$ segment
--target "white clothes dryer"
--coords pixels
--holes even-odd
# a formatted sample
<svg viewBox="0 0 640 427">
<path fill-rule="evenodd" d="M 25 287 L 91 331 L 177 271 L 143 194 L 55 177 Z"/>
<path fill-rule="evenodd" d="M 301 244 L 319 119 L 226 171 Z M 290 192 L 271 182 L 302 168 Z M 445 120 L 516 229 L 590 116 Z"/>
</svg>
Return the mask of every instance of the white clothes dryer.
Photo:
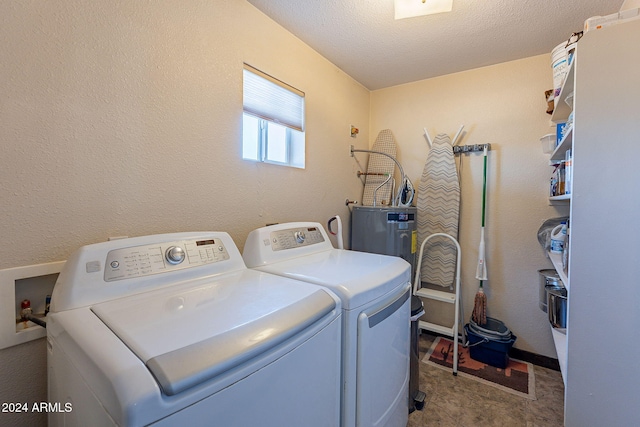
<svg viewBox="0 0 640 427">
<path fill-rule="evenodd" d="M 60 275 L 53 291 L 47 328 L 49 400 L 69 410 L 49 414 L 49 426 L 179 426 L 338 426 L 340 421 L 340 375 L 341 301 L 335 294 L 322 287 L 247 269 L 237 248 L 226 232 L 164 234 L 111 241 L 82 247 L 71 256 Z"/>
<path fill-rule="evenodd" d="M 342 391 L 342 427 L 372 427 L 376 426 L 405 427 L 408 420 L 408 401 L 410 326 L 410 264 L 398 257 L 334 249 L 323 227 L 317 223 L 297 222 L 264 227 L 253 231 L 249 234 L 244 247 L 243 256 L 247 267 L 323 286 L 333 291 L 341 298 L 343 310 Z"/>
</svg>

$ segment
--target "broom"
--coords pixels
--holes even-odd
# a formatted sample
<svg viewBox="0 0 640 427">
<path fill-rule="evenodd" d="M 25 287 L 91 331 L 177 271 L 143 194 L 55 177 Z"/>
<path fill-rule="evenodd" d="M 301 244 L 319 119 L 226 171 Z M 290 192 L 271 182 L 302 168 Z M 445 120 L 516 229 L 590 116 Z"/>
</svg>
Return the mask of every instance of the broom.
<svg viewBox="0 0 640 427">
<path fill-rule="evenodd" d="M 483 185 L 482 208 L 482 213 L 481 228 L 479 248 L 478 261 L 476 273 L 476 279 L 480 280 L 479 289 L 474 299 L 474 306 L 472 314 L 472 318 L 475 323 L 479 325 L 483 325 L 486 324 L 486 317 L 487 299 L 483 289 L 483 283 L 487 278 L 487 273 L 485 261 L 485 240 L 484 242 L 485 223 L 486 186 L 487 166 L 487 158 L 488 144 L 486 144 L 484 148 L 483 158 L 484 164 L 483 169 Z"/>
</svg>

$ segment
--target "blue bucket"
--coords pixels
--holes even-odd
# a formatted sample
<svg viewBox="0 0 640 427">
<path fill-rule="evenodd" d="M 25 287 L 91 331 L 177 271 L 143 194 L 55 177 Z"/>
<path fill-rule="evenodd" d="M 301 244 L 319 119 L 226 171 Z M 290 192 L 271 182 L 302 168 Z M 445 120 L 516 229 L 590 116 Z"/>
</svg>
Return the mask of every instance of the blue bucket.
<svg viewBox="0 0 640 427">
<path fill-rule="evenodd" d="M 511 333 L 505 326 L 495 334 L 482 334 L 477 332 L 477 328 L 473 328 L 468 324 L 464 326 L 468 341 L 467 345 L 469 348 L 470 358 L 492 366 L 505 369 L 509 362 L 508 353 L 518 337 Z M 502 330 L 505 328 L 508 333 Z M 496 321 L 503 325 L 501 321 Z"/>
</svg>

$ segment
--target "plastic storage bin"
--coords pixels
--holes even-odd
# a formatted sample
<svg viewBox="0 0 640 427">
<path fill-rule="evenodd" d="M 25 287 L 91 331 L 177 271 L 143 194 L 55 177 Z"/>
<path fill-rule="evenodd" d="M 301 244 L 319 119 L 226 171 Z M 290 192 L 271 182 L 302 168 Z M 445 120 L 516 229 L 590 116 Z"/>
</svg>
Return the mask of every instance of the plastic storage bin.
<svg viewBox="0 0 640 427">
<path fill-rule="evenodd" d="M 556 139 L 557 139 L 555 134 L 548 134 L 541 138 L 540 137 L 540 141 L 542 146 L 543 153 L 548 154 L 552 153 L 555 149 L 556 145 Z"/>
<path fill-rule="evenodd" d="M 501 321 L 487 317 L 487 323 L 482 326 L 476 325 L 473 321 L 464 327 L 468 340 L 469 352 L 472 359 L 500 368 L 506 368 L 509 362 L 509 358 L 508 353 L 517 338 Z"/>
</svg>

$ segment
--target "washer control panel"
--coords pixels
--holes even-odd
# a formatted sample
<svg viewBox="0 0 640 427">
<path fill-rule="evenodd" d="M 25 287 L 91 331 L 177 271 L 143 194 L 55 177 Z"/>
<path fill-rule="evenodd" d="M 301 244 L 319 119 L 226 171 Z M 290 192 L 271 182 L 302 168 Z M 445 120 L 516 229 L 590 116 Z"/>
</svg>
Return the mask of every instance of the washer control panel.
<svg viewBox="0 0 640 427">
<path fill-rule="evenodd" d="M 325 241 L 325 240 L 319 228 L 315 227 L 299 227 L 274 231 L 270 233 L 270 245 L 272 250 L 276 251 L 289 249 L 321 243 Z"/>
<path fill-rule="evenodd" d="M 203 240 L 197 240 L 179 241 L 117 249 L 108 252 L 104 272 L 104 280 L 108 282 L 125 279 L 134 278 L 213 263 L 229 259 L 229 254 L 221 239 L 207 239 Z"/>
</svg>

